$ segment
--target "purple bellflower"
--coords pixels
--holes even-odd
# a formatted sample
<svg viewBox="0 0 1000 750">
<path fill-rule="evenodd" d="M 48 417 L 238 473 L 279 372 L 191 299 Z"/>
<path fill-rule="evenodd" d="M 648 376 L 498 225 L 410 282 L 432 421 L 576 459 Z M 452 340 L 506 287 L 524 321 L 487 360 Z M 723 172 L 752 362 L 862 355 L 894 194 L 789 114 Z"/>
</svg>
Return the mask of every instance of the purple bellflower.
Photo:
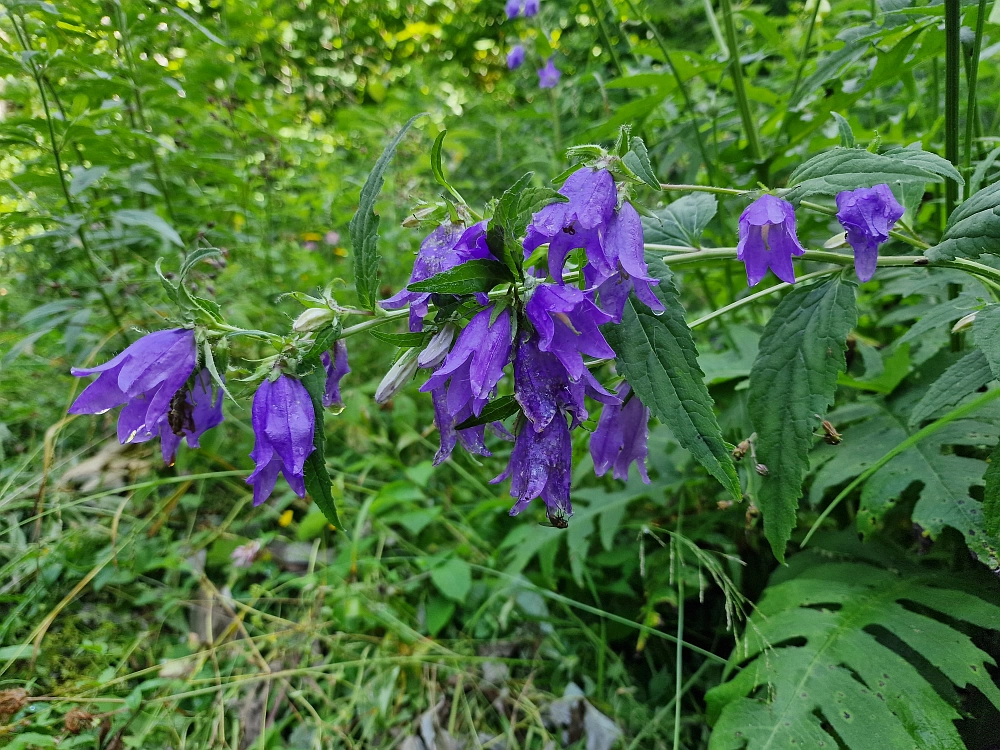
<svg viewBox="0 0 1000 750">
<path fill-rule="evenodd" d="M 346 345 L 343 339 L 339 339 L 334 342 L 332 352 L 324 352 L 321 356 L 321 361 L 326 372 L 325 388 L 322 403 L 324 407 L 332 407 L 343 408 L 343 402 L 340 389 L 340 382 L 343 377 L 351 372 L 348 362 L 348 355 Z"/>
<path fill-rule="evenodd" d="M 466 228 L 459 224 L 441 224 L 428 235 L 421 244 L 409 281 L 413 283 L 425 280 L 441 272 L 473 259 L 483 259 L 491 257 L 486 242 L 486 228 L 487 222 L 483 221 Z M 404 289 L 391 298 L 380 303 L 383 308 L 392 310 L 410 306 L 409 327 L 411 332 L 422 331 L 424 317 L 428 314 L 431 294 L 414 292 Z"/>
<path fill-rule="evenodd" d="M 571 174 L 558 192 L 569 201 L 549 204 L 534 215 L 524 241 L 525 258 L 538 247 L 547 243 L 549 271 L 552 278 L 561 283 L 563 266 L 569 252 L 578 248 L 586 249 L 588 260 L 598 266 L 600 278 L 608 278 L 615 270 L 606 261 L 600 233 L 613 217 L 618 197 L 614 179 L 606 169 L 596 170 L 584 167 Z"/>
<path fill-rule="evenodd" d="M 860 281 L 865 282 L 871 279 L 876 269 L 879 245 L 888 240 L 890 231 L 905 211 L 895 198 L 888 185 L 883 183 L 870 188 L 861 188 L 851 191 L 842 191 L 836 196 L 837 218 L 846 231 L 848 242 L 854 251 L 856 273 Z"/>
<path fill-rule="evenodd" d="M 795 282 L 792 255 L 799 256 L 805 252 L 797 239 L 794 209 L 789 202 L 769 194 L 764 194 L 744 210 L 739 220 L 739 240 L 737 248 L 737 258 L 745 263 L 749 286 L 754 286 L 762 280 L 770 268 L 779 279 L 788 283 Z"/>
<path fill-rule="evenodd" d="M 539 12 L 540 0 L 525 0 L 523 10 L 525 17 L 533 17 Z"/>
<path fill-rule="evenodd" d="M 525 424 L 516 438 L 508 466 L 503 473 L 490 482 L 498 483 L 508 478 L 512 479 L 511 496 L 517 499 L 509 515 L 518 515 L 534 498 L 541 497 L 545 504 L 548 518 L 556 525 L 565 526 L 565 519 L 572 515 L 570 496 L 572 461 L 572 440 L 565 417 L 560 414 L 539 432 Z"/>
<path fill-rule="evenodd" d="M 618 394 L 622 401 L 616 404 L 609 404 L 604 407 L 596 429 L 590 437 L 590 448 L 596 475 L 601 477 L 613 466 L 614 477 L 627 482 L 630 464 L 634 461 L 644 482 L 649 483 L 645 462 L 648 452 L 648 424 L 650 412 L 635 395 L 629 400 L 630 388 L 626 382 L 619 390 Z"/>
<path fill-rule="evenodd" d="M 524 46 L 520 44 L 513 46 L 508 53 L 506 62 L 509 69 L 514 70 L 520 67 L 525 62 L 526 52 Z"/>
<path fill-rule="evenodd" d="M 559 82 L 561 77 L 561 73 L 554 63 L 554 56 L 550 56 L 546 62 L 545 66 L 537 71 L 539 76 L 539 88 L 544 89 L 548 89 L 555 88 Z"/>
<path fill-rule="evenodd" d="M 161 451 L 164 463 L 173 466 L 176 456 L 177 448 L 183 438 L 191 448 L 198 448 L 201 435 L 208 430 L 222 423 L 224 419 L 222 411 L 223 392 L 220 387 L 213 398 L 212 379 L 208 369 L 203 369 L 195 376 L 192 388 L 179 390 L 172 400 L 167 416 L 160 423 Z"/>
<path fill-rule="evenodd" d="M 565 368 L 554 354 L 540 350 L 538 336 L 527 332 L 523 332 L 515 355 L 514 364 L 515 397 L 528 421 L 535 431 L 542 431 L 563 412 L 570 414 L 574 427 L 588 418 L 584 397 L 588 396 L 606 404 L 619 403 L 618 398 L 604 389 L 585 367 L 582 378 L 574 382 L 570 380 Z"/>
<path fill-rule="evenodd" d="M 440 447 L 433 461 L 434 465 L 439 465 L 451 455 L 459 440 L 468 452 L 483 456 L 492 455 L 485 445 L 485 424 L 457 431 L 456 426 L 472 416 L 472 402 L 468 401 L 455 410 L 449 409 L 449 396 L 447 386 L 442 385 L 431 391 L 435 414 L 435 423 L 438 429 L 440 438 Z"/>
<path fill-rule="evenodd" d="M 280 470 L 295 494 L 304 498 L 304 462 L 314 448 L 315 416 L 311 399 L 306 389 L 299 380 L 282 373 L 275 381 L 265 380 L 259 387 L 254 397 L 251 414 L 255 443 L 251 456 L 257 466 L 246 481 L 254 487 L 254 506 L 262 504 L 273 491 Z"/>
<path fill-rule="evenodd" d="M 507 0 L 505 7 L 506 16 L 508 20 L 515 18 L 520 14 L 521 10 L 522 0 Z"/>
<path fill-rule="evenodd" d="M 650 276 L 644 256 L 644 241 L 642 224 L 638 213 L 630 203 L 625 202 L 609 223 L 603 241 L 605 263 L 615 269 L 614 273 L 598 282 L 601 306 L 617 323 L 621 322 L 624 308 L 629 292 L 634 290 L 638 298 L 655 312 L 662 312 L 665 308 L 651 288 L 660 281 Z M 592 285 L 590 276 L 598 274 L 600 269 L 587 267 L 588 285 Z"/>
<path fill-rule="evenodd" d="M 419 390 L 426 392 L 439 390 L 450 380 L 447 393 L 447 410 L 456 416 L 466 404 L 470 404 L 472 413 L 478 417 L 503 375 L 511 356 L 512 340 L 511 311 L 505 307 L 491 324 L 494 308 L 490 306 L 475 315 L 458 336 L 456 343 L 437 370 Z"/>
<path fill-rule="evenodd" d="M 118 438 L 122 444 L 147 441 L 159 434 L 161 423 L 165 421 L 173 399 L 193 373 L 198 358 L 194 330 L 177 328 L 153 332 L 141 338 L 111 360 L 99 366 L 90 368 L 73 368 L 72 374 L 81 377 L 97 374 L 98 378 L 84 390 L 69 409 L 71 414 L 100 414 L 124 404 L 118 423 Z"/>
<path fill-rule="evenodd" d="M 525 308 L 526 316 L 539 335 L 539 350 L 553 353 L 566 370 L 571 380 L 578 381 L 587 370 L 583 362 L 583 355 L 601 358 L 615 358 L 615 352 L 607 343 L 598 327 L 612 320 L 612 316 L 599 309 L 584 292 L 575 287 L 541 283 L 534 291 Z"/>
</svg>

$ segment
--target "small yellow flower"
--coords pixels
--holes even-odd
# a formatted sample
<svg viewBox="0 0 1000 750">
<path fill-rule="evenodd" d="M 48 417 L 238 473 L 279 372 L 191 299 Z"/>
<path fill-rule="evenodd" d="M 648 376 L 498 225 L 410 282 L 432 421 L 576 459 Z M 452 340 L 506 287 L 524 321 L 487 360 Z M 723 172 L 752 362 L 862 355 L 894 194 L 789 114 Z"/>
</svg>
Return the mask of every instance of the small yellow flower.
<svg viewBox="0 0 1000 750">
<path fill-rule="evenodd" d="M 293 512 L 290 508 L 282 513 L 280 517 L 278 522 L 280 527 L 288 527 L 292 523 L 293 519 Z"/>
</svg>

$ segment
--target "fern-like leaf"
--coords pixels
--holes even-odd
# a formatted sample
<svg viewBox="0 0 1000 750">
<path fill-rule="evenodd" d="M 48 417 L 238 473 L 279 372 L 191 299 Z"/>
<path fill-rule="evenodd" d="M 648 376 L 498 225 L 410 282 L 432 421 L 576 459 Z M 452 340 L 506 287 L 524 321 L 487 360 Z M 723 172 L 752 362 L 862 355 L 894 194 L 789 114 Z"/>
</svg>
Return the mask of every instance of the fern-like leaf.
<svg viewBox="0 0 1000 750">
<path fill-rule="evenodd" d="M 945 617 L 992 629 L 1000 619 L 1000 607 L 962 590 L 969 587 L 941 572 L 922 569 L 904 560 L 885 558 L 880 565 L 852 557 L 831 558 L 830 551 L 813 549 L 792 559 L 791 570 L 778 570 L 730 661 L 730 667 L 750 661 L 733 679 L 711 690 L 707 696 L 709 719 L 715 724 L 709 750 L 762 750 L 797 747 L 963 750 L 964 745 L 953 723 L 960 715 L 934 688 L 923 672 L 887 644 L 894 641 L 880 636 L 888 632 L 958 687 L 974 686 L 1000 707 L 1000 692 L 985 668 L 994 661 L 963 633 L 947 624 Z M 829 546 L 847 548 L 856 545 L 836 537 Z"/>
</svg>

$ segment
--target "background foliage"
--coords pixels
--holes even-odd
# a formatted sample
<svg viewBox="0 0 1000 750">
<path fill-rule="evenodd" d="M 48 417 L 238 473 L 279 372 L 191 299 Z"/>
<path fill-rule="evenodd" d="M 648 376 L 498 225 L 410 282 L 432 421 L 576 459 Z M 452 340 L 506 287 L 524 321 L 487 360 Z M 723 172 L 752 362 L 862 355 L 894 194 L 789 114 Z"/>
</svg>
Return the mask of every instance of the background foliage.
<svg viewBox="0 0 1000 750">
<path fill-rule="evenodd" d="M 0 744 L 9 747 L 455 747 L 577 746 L 766 748 L 796 739 L 803 746 L 991 748 L 998 744 L 996 607 L 1000 502 L 990 459 L 999 436 L 996 260 L 985 254 L 975 277 L 961 263 L 998 246 L 998 14 L 985 3 L 961 4 L 958 66 L 947 66 L 941 3 L 846 0 L 759 4 L 544 0 L 538 18 L 506 21 L 501 1 L 5 1 L 0 19 L 0 690 L 0 720 Z M 478 207 L 530 170 L 541 185 L 565 170 L 568 146 L 612 142 L 623 124 L 642 137 L 661 183 L 717 185 L 719 193 L 643 192 L 651 269 L 670 251 L 732 248 L 745 191 L 763 183 L 820 205 L 859 175 L 881 175 L 904 195 L 905 221 L 946 267 L 881 266 L 874 280 L 857 287 L 820 259 L 803 259 L 798 273 L 818 275 L 787 293 L 781 285 L 747 305 L 742 267 L 719 259 L 672 267 L 672 283 L 694 336 L 675 352 L 655 347 L 652 362 L 621 354 L 657 340 L 657 325 L 686 332 L 682 316 L 643 319 L 647 342 L 616 342 L 621 368 L 660 368 L 696 400 L 708 388 L 724 440 L 735 446 L 757 431 L 758 461 L 804 480 L 768 484 L 745 458 L 731 476 L 724 450 L 693 457 L 666 406 L 650 434 L 650 485 L 593 478 L 583 440 L 575 449 L 574 518 L 565 532 L 538 524 L 541 513 L 509 519 L 506 491 L 490 484 L 507 455 L 479 461 L 459 452 L 436 469 L 431 400 L 409 388 L 380 409 L 371 397 L 394 352 L 380 340 L 353 336 L 343 414 L 326 419 L 326 459 L 345 528 L 333 531 L 317 507 L 285 491 L 253 510 L 243 480 L 250 466 L 249 390 L 233 378 L 226 422 L 167 468 L 148 446 L 122 448 L 114 438 L 114 414 L 80 419 L 65 413 L 80 386 L 68 368 L 103 360 L 172 313 L 153 263 L 174 271 L 195 247 L 221 247 L 223 259 L 199 266 L 187 279 L 240 326 L 270 330 L 286 325 L 302 309 L 283 292 L 312 292 L 338 278 L 348 300 L 354 269 L 348 227 L 369 169 L 405 121 L 426 112 L 400 144 L 379 200 L 382 298 L 402 287 L 423 231 L 402 226 L 404 218 L 441 195 L 431 170 L 431 143 L 447 127 L 444 165 L 451 183 Z M 751 377 L 800 341 L 815 357 L 789 382 Z M 799 209 L 799 237 L 814 251 L 841 230 L 826 212 Z M 564 74 L 558 89 L 539 91 L 535 71 L 551 53 Z M 256 539 L 264 549 L 250 568 L 234 567 L 231 551 Z M 503 55 L 517 39 L 528 45 L 528 64 L 507 72 Z M 813 332 L 848 343 L 841 363 Z M 949 220 L 949 186 L 962 178 L 961 203 Z M 843 442 L 823 442 L 819 414 L 830 420 Z M 953 322 L 980 309 L 970 332 L 951 334 Z M 959 120 L 945 116 L 949 90 L 960 100 Z M 251 360 L 267 350 L 241 341 L 239 355 Z M 895 241 L 882 250 L 903 259 L 913 248 Z M 707 415 L 687 414 L 699 435 Z"/>
</svg>

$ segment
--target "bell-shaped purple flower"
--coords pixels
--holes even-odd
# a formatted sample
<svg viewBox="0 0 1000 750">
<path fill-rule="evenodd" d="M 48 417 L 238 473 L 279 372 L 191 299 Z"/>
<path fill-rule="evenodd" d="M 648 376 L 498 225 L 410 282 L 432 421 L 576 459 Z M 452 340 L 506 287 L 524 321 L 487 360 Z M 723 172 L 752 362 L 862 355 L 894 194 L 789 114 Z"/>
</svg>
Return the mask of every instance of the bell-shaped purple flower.
<svg viewBox="0 0 1000 750">
<path fill-rule="evenodd" d="M 514 360 L 515 397 L 532 428 L 536 431 L 542 431 L 563 411 L 572 417 L 574 428 L 589 417 L 585 404 L 585 395 L 606 404 L 619 403 L 618 397 L 604 389 L 585 367 L 580 380 L 571 381 L 564 367 L 554 354 L 540 350 L 538 335 L 523 331 Z"/>
<path fill-rule="evenodd" d="M 789 202 L 772 195 L 764 194 L 744 210 L 739 220 L 739 242 L 737 248 L 737 258 L 745 263 L 749 286 L 754 286 L 762 280 L 770 268 L 779 279 L 788 283 L 795 282 L 792 255 L 799 256 L 805 252 L 797 239 L 794 209 Z"/>
<path fill-rule="evenodd" d="M 533 17 L 539 12 L 540 0 L 525 0 L 523 10 L 525 17 Z"/>
<path fill-rule="evenodd" d="M 321 356 L 321 361 L 326 372 L 325 388 L 322 403 L 324 407 L 336 406 L 343 409 L 343 402 L 340 389 L 340 382 L 344 376 L 351 372 L 348 362 L 348 355 L 345 340 L 339 339 L 334 342 L 332 352 L 324 352 Z"/>
<path fill-rule="evenodd" d="M 491 257 L 486 242 L 486 220 L 466 228 L 459 224 L 448 223 L 439 225 L 422 242 L 409 280 L 410 284 L 425 280 L 439 273 L 473 259 L 485 259 Z M 380 303 L 384 309 L 399 309 L 410 305 L 409 326 L 411 332 L 422 331 L 424 317 L 428 314 L 432 293 L 412 292 L 405 288 L 391 298 Z"/>
<path fill-rule="evenodd" d="M 442 385 L 431 391 L 435 415 L 435 423 L 439 431 L 440 447 L 433 461 L 434 465 L 439 465 L 451 455 L 459 440 L 468 452 L 486 457 L 492 455 L 485 445 L 485 424 L 457 431 L 456 426 L 473 416 L 471 401 L 460 405 L 457 410 L 450 409 L 447 388 Z"/>
<path fill-rule="evenodd" d="M 627 481 L 630 464 L 635 461 L 640 475 L 645 483 L 649 483 L 645 462 L 648 452 L 648 424 L 650 412 L 635 395 L 629 399 L 630 387 L 626 382 L 619 390 L 618 395 L 622 401 L 604 407 L 596 429 L 590 437 L 590 448 L 596 475 L 601 477 L 613 466 L 615 479 Z"/>
<path fill-rule="evenodd" d="M 176 393 L 183 387 L 193 372 L 197 359 L 197 348 L 193 330 L 179 328 L 153 332 L 141 338 L 107 363 L 91 368 L 73 368 L 72 374 L 78 377 L 98 374 L 98 378 L 84 390 L 69 409 L 71 414 L 100 414 L 120 405 L 126 405 L 119 416 L 118 436 L 121 443 L 144 442 L 159 434 L 161 423 L 165 418 Z"/>
<path fill-rule="evenodd" d="M 495 307 L 491 305 L 474 316 L 459 335 L 454 347 L 437 370 L 419 390 L 426 392 L 438 390 L 450 381 L 447 394 L 447 409 L 453 414 L 457 414 L 465 404 L 470 404 L 472 413 L 478 416 L 503 376 L 504 370 L 511 357 L 512 339 L 511 316 L 510 308 L 504 308 L 491 323 Z"/>
<path fill-rule="evenodd" d="M 570 496 L 572 461 L 572 442 L 569 428 L 564 417 L 560 416 L 551 421 L 542 431 L 536 431 L 526 424 L 517 435 L 508 465 L 503 473 L 490 482 L 495 484 L 511 477 L 511 496 L 517 499 L 509 515 L 518 515 L 534 498 L 541 497 L 545 504 L 547 516 L 556 525 L 565 526 L 565 520 L 572 515 Z"/>
<path fill-rule="evenodd" d="M 854 250 L 856 273 L 860 281 L 865 282 L 871 279 L 876 269 L 879 245 L 888 240 L 890 231 L 905 211 L 895 198 L 888 185 L 883 183 L 873 187 L 841 192 L 835 197 L 838 209 L 837 218 L 846 231 L 848 242 Z"/>
<path fill-rule="evenodd" d="M 579 380 L 586 370 L 583 361 L 583 355 L 601 358 L 615 358 L 615 352 L 607 343 L 598 327 L 611 321 L 612 317 L 598 308 L 585 293 L 575 287 L 541 284 L 534 291 L 525 308 L 526 316 L 539 334 L 539 350 L 554 354 L 566 370 L 571 380 Z"/>
<path fill-rule="evenodd" d="M 558 192 L 570 200 L 566 202 L 549 204 L 534 215 L 526 234 L 523 247 L 527 258 L 538 246 L 548 243 L 548 266 L 551 277 L 560 283 L 566 257 L 573 249 L 584 248 L 589 261 L 595 265 L 602 280 L 614 274 L 614 265 L 606 260 L 601 234 L 614 215 L 618 194 L 613 177 L 606 169 L 595 170 L 585 167 L 571 174 Z"/>
<path fill-rule="evenodd" d="M 522 0 L 507 0 L 505 7 L 505 12 L 508 20 L 515 18 L 520 14 L 521 10 Z"/>
<path fill-rule="evenodd" d="M 246 481 L 254 487 L 254 506 L 262 504 L 273 491 L 280 470 L 293 491 L 300 497 L 305 496 L 304 463 L 314 449 L 315 414 L 310 396 L 300 381 L 283 373 L 274 381 L 264 380 L 254 396 L 251 413 L 255 444 L 250 456 L 257 466 Z"/>
<path fill-rule="evenodd" d="M 561 77 L 561 73 L 554 63 L 554 56 L 550 56 L 543 67 L 537 71 L 539 76 L 539 88 L 544 89 L 550 89 L 555 87 L 559 82 Z"/>
<path fill-rule="evenodd" d="M 513 47 L 509 51 L 506 59 L 507 65 L 510 70 L 514 70 L 520 67 L 523 63 L 526 56 L 525 46 L 518 44 Z"/>
<path fill-rule="evenodd" d="M 650 276 L 644 256 L 644 240 L 642 224 L 638 213 L 630 203 L 625 202 L 608 223 L 603 242 L 604 260 L 615 270 L 611 275 L 599 280 L 591 279 L 597 269 L 588 264 L 587 275 L 589 285 L 598 284 L 601 306 L 604 311 L 610 314 L 617 323 L 621 322 L 625 303 L 629 293 L 634 290 L 638 298 L 655 312 L 662 312 L 665 308 L 651 288 L 660 281 Z"/>
<path fill-rule="evenodd" d="M 195 377 L 191 389 L 182 388 L 174 395 L 167 416 L 160 422 L 161 452 L 165 464 L 173 466 L 180 441 L 184 438 L 190 448 L 199 448 L 200 435 L 224 421 L 222 409 L 223 392 L 220 387 L 213 396 L 213 386 L 210 371 L 203 369 Z"/>
</svg>

